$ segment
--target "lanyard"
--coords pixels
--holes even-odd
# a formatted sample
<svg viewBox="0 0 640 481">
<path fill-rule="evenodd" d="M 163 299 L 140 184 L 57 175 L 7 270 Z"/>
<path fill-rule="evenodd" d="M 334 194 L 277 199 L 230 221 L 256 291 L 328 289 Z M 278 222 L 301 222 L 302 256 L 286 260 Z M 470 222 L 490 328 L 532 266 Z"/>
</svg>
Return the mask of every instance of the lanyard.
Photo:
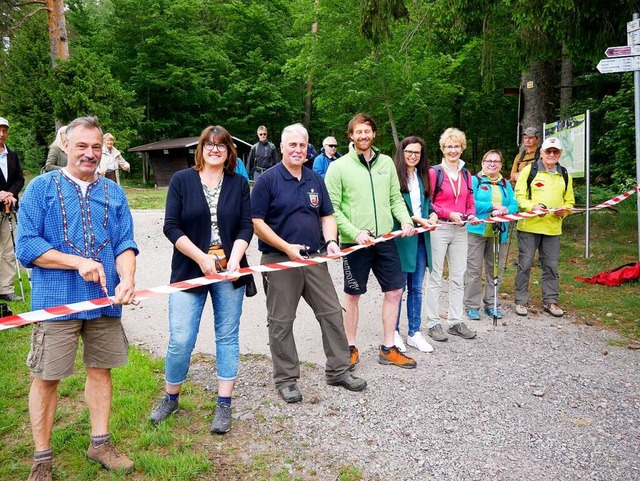
<svg viewBox="0 0 640 481">
<path fill-rule="evenodd" d="M 443 165 L 447 173 L 447 177 L 452 188 L 453 194 L 454 194 L 455 202 L 457 203 L 460 194 L 462 177 L 463 174 L 461 170 L 458 172 L 457 187 L 454 183 L 450 175 L 450 171 L 447 166 L 443 164 Z"/>
</svg>

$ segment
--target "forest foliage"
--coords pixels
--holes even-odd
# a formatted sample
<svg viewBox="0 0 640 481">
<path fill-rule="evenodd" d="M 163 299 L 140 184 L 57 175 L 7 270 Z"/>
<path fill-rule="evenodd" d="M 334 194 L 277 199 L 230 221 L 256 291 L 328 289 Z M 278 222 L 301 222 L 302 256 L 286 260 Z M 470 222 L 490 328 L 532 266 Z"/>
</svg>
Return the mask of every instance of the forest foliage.
<svg viewBox="0 0 640 481">
<path fill-rule="evenodd" d="M 573 103 L 564 116 L 592 111 L 592 166 L 596 183 L 621 185 L 634 175 L 633 84 L 630 74 L 601 75 L 594 69 L 606 46 L 626 44 L 625 25 L 632 17 L 633 0 L 489 0 L 360 0 L 353 2 L 335 0 L 69 0 L 66 4 L 71 58 L 52 69 L 45 14 L 39 12 L 16 26 L 35 6 L 16 7 L 20 0 L 1 0 L 4 48 L 0 53 L 0 115 L 10 119 L 12 127 L 9 144 L 18 150 L 27 169 L 35 173 L 45 161 L 47 146 L 54 138 L 56 121 L 64 123 L 82 114 L 97 114 L 105 130 L 115 133 L 120 149 L 164 139 L 197 135 L 208 124 L 222 124 L 238 137 L 254 143 L 256 126 L 263 124 L 270 128 L 271 140 L 277 142 L 280 130 L 289 123 L 305 121 L 305 99 L 311 95 L 311 109 L 308 126 L 312 142 L 318 146 L 326 135 L 336 135 L 342 151 L 347 150 L 346 124 L 355 112 L 366 111 L 378 121 L 377 145 L 392 155 L 395 136 L 420 135 L 426 139 L 431 160 L 439 161 L 438 138 L 443 129 L 453 125 L 465 130 L 470 144 L 463 158 L 476 169 L 483 152 L 491 148 L 502 149 L 509 160 L 517 151 L 518 95 L 506 95 L 503 89 L 520 87 L 522 74 L 534 60 L 552 61 L 555 77 L 553 121 L 559 118 L 560 73 L 562 48 L 573 63 Z"/>
</svg>

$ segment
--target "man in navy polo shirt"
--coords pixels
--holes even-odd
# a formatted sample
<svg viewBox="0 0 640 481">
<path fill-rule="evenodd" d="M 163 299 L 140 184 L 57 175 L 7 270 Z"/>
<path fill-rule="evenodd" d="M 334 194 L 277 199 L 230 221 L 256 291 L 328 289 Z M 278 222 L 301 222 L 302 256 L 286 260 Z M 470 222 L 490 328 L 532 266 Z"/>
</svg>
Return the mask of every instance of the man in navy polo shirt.
<svg viewBox="0 0 640 481">
<path fill-rule="evenodd" d="M 336 254 L 340 251 L 337 242 L 337 227 L 328 193 L 321 177 L 310 169 L 303 169 L 308 145 L 308 132 L 301 124 L 294 124 L 283 129 L 281 140 L 282 162 L 267 171 L 256 181 L 251 198 L 254 229 L 259 239 L 259 249 L 262 253 L 261 264 L 294 260 L 301 260 L 316 255 L 324 245 L 328 254 Z M 296 383 L 300 376 L 299 361 L 292 328 L 301 296 L 311 306 L 320 325 L 324 350 L 327 357 L 325 372 L 327 383 L 360 392 L 367 386 L 366 381 L 349 373 L 350 353 L 343 325 L 342 309 L 325 262 L 306 267 L 263 273 L 263 282 L 267 300 L 269 342 L 272 356 L 274 381 L 281 397 L 288 403 L 300 402 L 303 398 Z"/>
</svg>

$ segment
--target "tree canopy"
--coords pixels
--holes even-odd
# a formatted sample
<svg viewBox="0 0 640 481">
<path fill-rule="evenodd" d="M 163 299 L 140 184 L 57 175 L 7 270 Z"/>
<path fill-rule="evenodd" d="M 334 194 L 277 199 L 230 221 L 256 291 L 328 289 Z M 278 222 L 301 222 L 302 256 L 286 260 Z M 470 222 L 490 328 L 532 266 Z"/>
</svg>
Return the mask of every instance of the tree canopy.
<svg viewBox="0 0 640 481">
<path fill-rule="evenodd" d="M 255 0 L 68 0 L 65 11 L 71 57 L 52 67 L 46 17 L 37 1 L 0 0 L 0 24 L 5 40 L 0 56 L 0 114 L 12 120 L 11 144 L 20 149 L 28 169 L 35 172 L 44 161 L 46 148 L 55 135 L 56 125 L 88 112 L 98 115 L 104 128 L 116 134 L 120 148 L 176 137 L 197 135 L 207 124 L 223 124 L 235 135 L 253 143 L 257 125 L 268 125 L 274 142 L 280 130 L 289 123 L 307 121 L 312 143 L 319 144 L 326 135 L 336 135 L 342 151 L 347 148 L 346 124 L 355 112 L 366 111 L 379 122 L 377 145 L 392 155 L 397 140 L 413 134 L 425 137 L 431 161 L 439 161 L 437 138 L 446 127 L 455 126 L 465 130 L 470 144 L 463 158 L 475 168 L 485 150 L 499 148 L 509 160 L 517 151 L 518 96 L 505 95 L 504 88 L 519 88 L 524 77 L 541 65 L 546 80 L 544 121 L 592 109 L 594 170 L 606 182 L 621 182 L 633 174 L 632 88 L 629 74 L 604 76 L 593 72 L 605 46 L 625 43 L 625 23 L 631 19 L 633 0 L 517 0 L 431 0 L 425 3 L 405 0 L 276 0 L 267 3 Z M 560 91 L 570 87 L 574 93 L 570 108 L 560 112 Z M 560 71 L 568 59 L 572 70 L 571 85 L 564 85 Z M 311 98 L 311 111 L 305 112 L 305 99 Z M 612 176 L 610 165 L 612 156 L 616 160 Z"/>
</svg>

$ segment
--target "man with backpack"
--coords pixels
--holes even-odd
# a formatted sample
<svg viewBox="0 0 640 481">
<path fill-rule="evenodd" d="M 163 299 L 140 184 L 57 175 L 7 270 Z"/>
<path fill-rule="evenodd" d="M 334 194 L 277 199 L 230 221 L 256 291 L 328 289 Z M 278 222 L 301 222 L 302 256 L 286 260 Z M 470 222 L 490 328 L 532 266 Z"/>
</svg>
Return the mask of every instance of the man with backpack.
<svg viewBox="0 0 640 481">
<path fill-rule="evenodd" d="M 275 145 L 267 140 L 268 130 L 263 124 L 257 128 L 257 134 L 260 141 L 253 145 L 248 156 L 247 167 L 250 176 L 254 181 L 265 171 L 279 162 L 278 154 Z"/>
<path fill-rule="evenodd" d="M 511 182 L 515 183 L 524 168 L 540 158 L 539 137 L 539 130 L 534 127 L 528 127 L 523 134 L 523 148 L 516 156 L 514 160 L 510 175 Z"/>
<path fill-rule="evenodd" d="M 536 250 L 538 251 L 542 270 L 541 282 L 543 309 L 555 317 L 561 317 L 564 313 L 557 303 L 559 294 L 559 283 L 558 268 L 560 245 L 560 237 L 562 233 L 562 221 L 571 211 L 575 203 L 571 176 L 559 162 L 563 148 L 559 138 L 547 138 L 541 146 L 541 158 L 523 170 L 516 183 L 515 194 L 521 211 L 544 210 L 551 209 L 550 213 L 519 220 L 517 225 L 519 254 L 517 273 L 515 281 L 515 293 L 516 313 L 521 316 L 528 316 L 529 290 L 529 280 Z"/>
</svg>

